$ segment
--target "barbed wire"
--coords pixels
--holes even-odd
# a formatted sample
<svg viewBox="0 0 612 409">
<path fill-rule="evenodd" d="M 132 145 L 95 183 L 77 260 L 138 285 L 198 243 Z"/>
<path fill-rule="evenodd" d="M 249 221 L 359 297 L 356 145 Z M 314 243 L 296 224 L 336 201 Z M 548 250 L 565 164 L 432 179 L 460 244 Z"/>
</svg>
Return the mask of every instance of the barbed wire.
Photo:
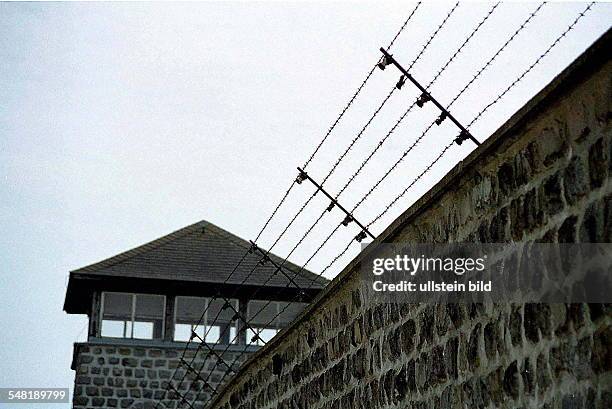
<svg viewBox="0 0 612 409">
<path fill-rule="evenodd" d="M 303 169 L 309 165 L 340 120 L 351 106 L 372 75 L 376 67 L 376 63 L 369 72 L 340 114 L 305 163 Z M 282 197 L 280 202 L 275 208 L 256 237 L 256 242 L 269 224 L 287 198 L 296 183 L 294 179 L 289 188 Z M 422 3 L 419 1 L 404 23 L 393 38 L 388 47 L 389 50 L 396 40 L 403 31 Z M 246 252 L 238 263 L 227 277 L 225 282 L 227 282 L 232 275 L 242 263 L 249 252 Z M 181 356 L 183 360 L 192 340 L 190 337 L 183 350 Z M 161 402 L 165 397 L 168 390 L 168 386 L 164 391 L 163 395 L 156 404 L 157 409 Z M 202 346 L 198 345 L 196 352 L 190 364 L 193 364 Z M 206 314 L 206 309 L 202 314 L 196 326 L 200 326 L 203 319 Z M 388 100 L 395 89 L 395 87 L 389 94 L 381 106 Z M 176 367 L 171 379 L 174 379 L 179 367 Z M 293 222 L 306 206 L 305 204 L 299 213 L 293 218 Z M 179 383 L 179 388 L 185 380 L 184 375 Z M 287 227 L 283 233 L 287 231 Z"/>
<path fill-rule="evenodd" d="M 395 198 L 384 208 L 386 209 L 367 225 L 369 227 L 375 223 L 394 205 L 420 180 L 439 162 L 455 143 L 455 140 L 446 145 L 434 160 Z M 526 25 L 527 22 L 533 18 L 542 5 L 540 5 L 537 10 L 530 14 L 528 18 L 503 46 L 493 56 L 484 66 L 457 95 L 449 105 L 449 107 L 455 102 L 492 62 L 499 54 L 516 36 Z M 399 163 L 422 139 L 433 126 L 436 122 L 434 121 L 425 129 L 419 138 L 405 151 L 400 160 L 395 163 L 385 175 L 382 179 L 386 178 L 391 171 L 396 168 Z M 304 264 L 301 268 L 305 268 L 312 259 L 324 246 L 338 230 L 342 224 L 339 224 L 327 237 L 314 253 Z M 325 272 L 339 259 L 348 251 L 353 241 L 352 238 L 345 248 L 321 271 L 321 275 Z M 351 213 L 362 204 L 365 199 L 369 196 L 380 183 L 379 180 L 355 206 Z M 290 303 L 286 303 L 282 311 L 272 318 L 268 324 L 272 322 L 287 309 Z M 256 318 L 256 314 L 251 318 Z"/>
<path fill-rule="evenodd" d="M 485 106 L 471 121 L 468 125 L 469 128 L 474 123 L 492 106 L 505 96 L 507 92 L 523 79 L 534 67 L 541 62 L 560 41 L 568 34 L 593 6 L 596 2 L 590 2 L 587 6 L 575 19 L 567 28 L 564 32 L 560 34 L 538 58 L 523 72 L 502 92 L 490 103 Z"/>
<path fill-rule="evenodd" d="M 499 3 L 496 3 L 480 22 L 477 25 L 468 36 L 461 45 L 443 66 L 442 70 L 439 70 L 434 79 L 430 82 L 428 86 L 432 85 L 442 73 L 456 57 L 494 11 L 498 7 Z M 393 131 L 405 116 L 415 104 L 414 102 L 406 113 L 401 118 L 383 140 L 378 144 L 376 148 L 362 164 L 355 174 L 350 179 L 336 197 L 340 195 L 359 172 L 365 164 L 380 147 L 384 141 Z M 339 229 L 340 225 L 338 225 L 334 230 L 324 241 L 310 258 L 305 263 L 300 270 L 304 269 L 310 261 L 324 246 L 335 232 Z M 310 232 L 326 212 L 324 211 L 307 232 Z M 260 308 L 253 318 L 267 307 L 272 302 L 268 300 L 268 303 Z M 286 304 L 283 312 L 288 308 L 289 304 Z M 354 144 L 355 140 L 349 145 L 349 149 Z M 411 147 L 412 148 L 419 142 L 421 138 Z M 295 246 L 290 253 L 291 255 L 296 248 Z M 303 241 L 303 237 L 298 244 L 298 245 Z M 428 42 L 431 43 L 431 38 Z M 437 29 L 436 33 L 440 31 Z M 450 14 L 452 14 L 452 9 Z"/>
<path fill-rule="evenodd" d="M 434 83 L 440 75 L 456 57 L 498 6 L 500 3 L 496 3 L 480 22 L 479 22 L 459 48 L 449 59 L 433 80 L 429 83 L 428 87 Z M 368 157 L 362 164 L 357 171 L 349 180 L 336 197 L 345 190 L 348 185 L 359 172 L 367 161 L 380 147 L 384 141 L 393 131 L 405 116 L 412 108 L 417 103 L 413 103 L 391 130 Z M 341 222 L 326 238 L 304 264 L 299 270 L 305 269 L 308 264 L 318 253 L 338 230 L 342 224 Z M 321 275 L 342 255 L 347 251 L 350 246 L 350 242 L 346 249 L 324 269 L 320 274 Z M 291 302 L 286 304 L 284 308 L 267 324 L 264 327 L 272 322 L 290 306 Z M 418 144 L 426 132 L 424 132 L 422 136 L 409 148 L 404 157 Z M 254 318 L 266 308 L 272 301 L 268 301 L 266 305 L 262 306 L 256 314 L 251 318 Z M 325 210 L 309 230 L 310 231 L 320 221 L 325 212 Z M 432 164 L 426 171 L 421 174 L 417 180 L 421 178 L 434 164 Z M 364 201 L 360 201 L 352 210 L 353 211 Z M 234 359 L 235 362 L 239 357 Z M 296 249 L 294 248 L 291 253 Z"/>
<path fill-rule="evenodd" d="M 587 6 L 573 21 L 547 48 L 543 53 L 539 55 L 533 63 L 514 80 L 497 96 L 489 103 L 484 106 L 475 117 L 471 120 L 467 126 L 468 128 L 478 121 L 487 110 L 501 99 L 506 94 L 521 81 L 522 81 L 527 74 L 549 54 L 554 47 L 558 45 L 561 40 L 569 33 L 593 6 L 596 2 L 590 2 Z M 419 177 L 389 203 L 382 212 L 373 219 L 366 227 L 370 227 L 384 216 L 389 210 L 422 176 L 422 173 Z M 447 145 L 435 162 L 436 162 L 445 154 L 449 147 Z M 429 166 L 426 170 L 430 170 L 431 166 Z"/>
<path fill-rule="evenodd" d="M 461 94 L 467 90 L 472 84 L 489 66 L 507 47 L 516 37 L 520 32 L 522 32 L 527 25 L 548 2 L 544 1 L 538 5 L 538 6 L 528 17 L 507 40 L 496 52 L 488 61 L 473 77 L 464 87 L 451 102 L 450 105 L 452 105 Z"/>
<path fill-rule="evenodd" d="M 558 44 L 561 40 L 590 9 L 594 2 L 586 8 L 566 30 L 555 41 L 534 63 L 505 89 L 494 101 L 483 108 L 479 113 L 472 121 L 469 126 L 476 122 L 488 108 L 499 101 L 508 91 L 522 80 L 550 51 L 554 46 Z M 367 225 L 368 227 L 375 223 L 410 189 L 428 172 L 435 166 L 452 146 L 455 142 L 453 141 L 444 147 L 437 157 L 397 196 L 385 208 L 382 214 L 380 214 Z M 470 81 L 451 102 L 449 106 L 453 104 L 463 93 L 503 50 L 509 43 L 525 26 L 535 15 L 546 2 L 542 2 L 535 11 L 530 14 L 528 18 L 511 37 L 486 64 Z M 321 275 L 326 271 L 340 258 L 347 252 L 351 245 L 353 240 L 351 240 L 344 250 L 329 263 L 320 274 Z M 340 223 L 317 250 L 316 253 L 323 247 L 331 237 L 340 228 Z M 435 122 L 434 121 L 426 130 L 415 142 L 409 149 L 413 148 L 431 128 Z M 476 31 L 473 31 L 468 38 L 460 48 L 461 49 Z M 362 198 L 353 209 L 353 212 L 365 199 Z M 312 260 L 313 254 L 301 268 L 303 270 L 310 260 Z M 485 20 L 499 4 L 498 2 L 485 18 Z M 279 313 L 267 324 L 264 327 L 273 322 L 280 313 Z M 436 80 L 440 73 L 440 71 L 429 84 Z M 460 50 L 451 56 L 452 61 Z M 284 311 L 292 302 L 286 304 Z M 369 196 L 374 189 L 371 189 L 367 195 Z M 227 370 L 222 379 L 228 374 Z M 392 170 L 398 165 L 395 163 Z M 304 241 L 303 237 L 298 244 Z M 485 22 L 482 21 L 477 28 Z M 308 230 L 307 234 L 313 229 Z M 343 188 L 340 193 L 345 189 Z"/>
<path fill-rule="evenodd" d="M 418 1 L 415 7 L 405 20 L 403 24 L 398 31 L 389 44 L 386 49 L 389 50 L 393 45 L 399 36 L 403 31 L 416 12 L 419 8 L 422 3 L 422 1 Z"/>
<path fill-rule="evenodd" d="M 451 9 L 446 15 L 442 22 L 440 23 L 436 29 L 431 35 L 424 45 L 420 51 L 410 64 L 407 70 L 410 71 L 416 63 L 421 57 L 425 51 L 429 46 L 440 30 L 441 30 L 460 4 L 458 0 Z"/>
<path fill-rule="evenodd" d="M 377 66 L 376 62 L 372 67 L 347 104 L 343 109 L 323 138 L 317 146 L 314 151 L 301 168 L 305 170 L 311 162 L 338 123 L 353 103 L 373 74 Z M 388 46 L 387 51 L 392 47 L 396 40 L 403 31 L 418 9 L 422 3 L 420 0 L 416 5 L 403 24 L 397 32 Z"/>
<path fill-rule="evenodd" d="M 398 87 L 394 86 L 370 119 L 358 134 L 351 142 L 347 148 L 344 152 L 338 159 L 328 174 L 323 181 L 323 183 L 328 179 L 335 170 L 340 162 L 346 155 L 357 141 L 363 134 L 363 133 L 388 100 Z M 281 268 L 289 257 L 297 248 L 304 240 L 308 234 L 309 234 L 322 218 L 326 212 L 323 212 L 315 222 L 302 237 L 290 252 L 289 254 L 281 264 Z M 458 5 L 458 2 L 449 13 L 441 25 L 429 39 L 427 45 L 428 46 L 440 30 L 441 28 L 451 15 Z M 406 24 L 414 13 L 420 4 L 420 2 L 408 18 L 406 22 L 402 27 L 400 31 L 406 26 Z M 415 60 L 416 62 L 423 53 L 421 51 Z M 313 198 L 316 193 L 315 191 L 309 200 Z M 397 35 L 396 36 L 390 45 L 392 45 Z M 275 244 L 279 241 L 278 240 L 273 243 Z M 286 230 L 286 228 L 283 232 L 283 235 Z M 293 220 L 298 216 L 296 215 Z M 263 310 L 264 307 L 259 311 Z M 268 249 L 268 254 L 270 251 Z M 214 320 L 213 323 L 214 326 Z"/>
</svg>

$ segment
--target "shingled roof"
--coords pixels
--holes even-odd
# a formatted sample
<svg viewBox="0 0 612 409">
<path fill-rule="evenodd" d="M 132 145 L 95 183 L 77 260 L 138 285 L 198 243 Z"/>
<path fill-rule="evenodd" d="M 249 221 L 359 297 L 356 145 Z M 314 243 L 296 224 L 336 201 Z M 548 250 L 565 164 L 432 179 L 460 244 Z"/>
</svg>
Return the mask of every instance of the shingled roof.
<svg viewBox="0 0 612 409">
<path fill-rule="evenodd" d="M 287 274 L 277 273 L 274 264 L 280 265 L 284 259 L 272 254 L 269 255 L 273 262 L 268 262 L 255 268 L 263 256 L 258 252 L 246 253 L 251 247 L 251 243 L 207 221 L 201 221 L 150 242 L 107 259 L 71 272 L 66 304 L 70 304 L 71 285 L 76 281 L 83 281 L 93 277 L 100 279 L 122 278 L 176 282 L 185 282 L 236 285 L 260 286 L 280 288 L 295 287 L 290 278 L 301 288 L 307 288 L 311 290 L 319 290 L 327 284 L 328 280 L 287 261 L 282 268 Z M 238 268 L 235 266 L 245 257 Z"/>
</svg>

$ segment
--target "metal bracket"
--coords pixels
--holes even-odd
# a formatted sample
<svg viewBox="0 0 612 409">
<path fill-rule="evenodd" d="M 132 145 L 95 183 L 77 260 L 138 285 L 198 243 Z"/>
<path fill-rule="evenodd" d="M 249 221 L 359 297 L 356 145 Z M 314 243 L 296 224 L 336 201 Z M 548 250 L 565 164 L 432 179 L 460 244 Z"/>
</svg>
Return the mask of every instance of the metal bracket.
<svg viewBox="0 0 612 409">
<path fill-rule="evenodd" d="M 299 174 L 304 175 L 305 179 L 303 180 L 308 180 L 317 188 L 317 192 L 320 191 L 329 199 L 331 200 L 331 204 L 326 209 L 330 212 L 332 208 L 337 206 L 341 211 L 345 213 L 345 217 L 343 221 L 342 220 L 342 225 L 347 226 L 350 222 L 355 221 L 358 226 L 364 231 L 373 239 L 376 237 L 370 233 L 368 229 L 357 220 L 353 216 L 350 212 L 345 209 L 338 201 L 327 192 L 316 181 L 300 168 L 298 167 Z"/>
<path fill-rule="evenodd" d="M 383 54 L 383 59 L 385 66 L 392 64 L 396 66 L 400 72 L 418 88 L 422 93 L 417 102 L 418 107 L 422 107 L 424 103 L 430 101 L 448 118 L 471 140 L 477 145 L 481 143 L 444 107 L 411 75 L 394 59 L 392 55 L 388 53 L 385 49 L 381 47 L 380 50 Z"/>
</svg>

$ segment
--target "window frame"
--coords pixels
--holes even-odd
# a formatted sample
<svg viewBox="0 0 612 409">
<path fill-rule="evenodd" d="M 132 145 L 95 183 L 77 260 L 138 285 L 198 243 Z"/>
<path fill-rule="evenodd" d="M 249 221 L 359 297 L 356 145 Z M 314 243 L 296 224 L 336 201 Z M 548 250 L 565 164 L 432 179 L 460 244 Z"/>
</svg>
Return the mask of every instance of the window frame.
<svg viewBox="0 0 612 409">
<path fill-rule="evenodd" d="M 280 306 L 282 301 L 252 299 L 251 299 L 247 301 L 247 319 L 251 319 L 250 312 L 251 303 L 260 302 L 268 303 L 268 301 L 276 306 L 276 312 L 274 320 L 270 326 L 265 327 L 257 325 L 258 326 L 249 326 L 246 331 L 246 344 L 253 346 L 263 346 L 269 341 L 262 341 L 261 335 L 265 329 L 275 331 L 274 335 L 270 339 L 276 336 L 282 329 L 279 323 L 280 319 Z M 258 338 L 253 343 L 252 338 L 256 334 Z M 259 314 L 261 308 L 254 312 Z"/>
<path fill-rule="evenodd" d="M 188 341 L 176 339 L 176 324 L 189 325 L 192 332 L 198 327 L 204 327 L 203 338 L 206 343 L 216 345 L 234 345 L 239 343 L 237 337 L 231 337 L 231 329 L 234 328 L 235 333 L 238 334 L 238 320 L 233 321 L 229 320 L 229 325 L 228 344 L 218 341 L 221 339 L 222 331 L 221 333 L 222 327 L 218 322 L 213 325 L 208 323 L 208 314 L 211 303 L 217 298 L 192 296 L 190 295 L 176 295 L 174 298 L 173 325 L 173 334 L 172 341 L 175 342 L 189 342 Z M 177 316 L 179 309 L 180 298 L 204 300 L 205 311 L 200 324 L 194 323 L 189 323 L 177 322 Z M 216 342 L 210 342 L 206 341 L 206 334 L 209 327 L 219 327 L 219 340 Z M 239 299 L 234 299 L 230 298 L 229 301 L 234 301 L 236 310 L 238 310 L 240 303 Z"/>
<path fill-rule="evenodd" d="M 98 337 L 103 338 L 120 339 L 137 340 L 164 340 L 165 338 L 166 311 L 167 305 L 167 296 L 163 294 L 137 293 L 133 292 L 109 291 L 101 291 L 100 296 L 100 303 L 99 320 L 100 320 Z M 136 299 L 138 295 L 162 297 L 163 301 L 161 320 L 161 333 L 159 337 L 155 337 L 154 330 L 151 338 L 134 338 L 134 327 L 136 312 Z M 129 321 L 121 321 L 124 322 L 123 337 L 104 336 L 102 334 L 102 327 L 104 319 L 105 294 L 112 294 L 129 295 L 131 298 L 130 321 L 130 337 L 126 336 L 126 323 Z M 110 321 L 119 321 L 117 320 L 107 320 Z"/>
</svg>

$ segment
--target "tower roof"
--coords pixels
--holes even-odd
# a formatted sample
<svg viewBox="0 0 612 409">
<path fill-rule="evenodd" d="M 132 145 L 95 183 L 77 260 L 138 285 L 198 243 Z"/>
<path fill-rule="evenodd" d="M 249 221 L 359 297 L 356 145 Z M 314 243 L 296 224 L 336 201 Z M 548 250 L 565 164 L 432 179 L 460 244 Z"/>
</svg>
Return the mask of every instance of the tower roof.
<svg viewBox="0 0 612 409">
<path fill-rule="evenodd" d="M 70 313 L 85 313 L 91 292 L 96 289 L 109 290 L 109 285 L 114 288 L 121 283 L 126 288 L 136 285 L 140 288 L 147 288 L 150 293 L 157 289 L 162 290 L 182 283 L 193 288 L 207 289 L 209 293 L 220 288 L 243 287 L 262 287 L 273 289 L 295 290 L 295 284 L 302 289 L 319 291 L 329 281 L 288 261 L 282 267 L 285 272 L 275 272 L 284 259 L 272 254 L 268 254 L 272 261 L 258 266 L 263 255 L 257 251 L 246 253 L 251 247 L 251 243 L 207 221 L 200 221 L 140 246 L 96 263 L 71 271 L 64 309 Z"/>
</svg>

